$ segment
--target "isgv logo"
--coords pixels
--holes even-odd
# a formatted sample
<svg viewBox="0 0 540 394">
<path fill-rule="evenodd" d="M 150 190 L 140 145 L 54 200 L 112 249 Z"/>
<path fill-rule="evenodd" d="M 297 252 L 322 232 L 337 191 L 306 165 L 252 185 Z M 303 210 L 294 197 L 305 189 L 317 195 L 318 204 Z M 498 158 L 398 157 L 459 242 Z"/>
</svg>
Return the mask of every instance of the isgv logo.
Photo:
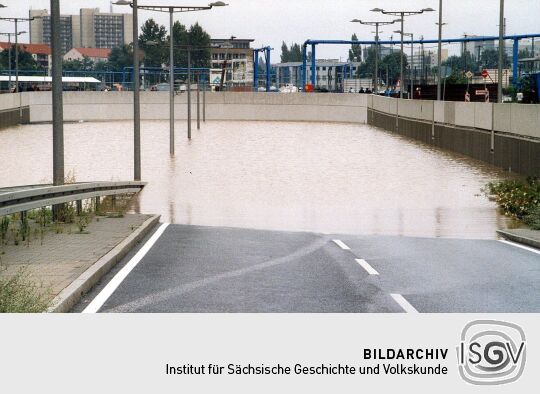
<svg viewBox="0 0 540 394">
<path fill-rule="evenodd" d="M 477 320 L 466 325 L 462 332 L 460 344 L 457 349 L 458 357 L 459 371 L 462 378 L 469 383 L 477 385 L 497 385 L 511 383 L 520 378 L 524 371 L 526 358 L 526 341 L 523 329 L 515 324 L 501 321 L 489 320 Z"/>
</svg>

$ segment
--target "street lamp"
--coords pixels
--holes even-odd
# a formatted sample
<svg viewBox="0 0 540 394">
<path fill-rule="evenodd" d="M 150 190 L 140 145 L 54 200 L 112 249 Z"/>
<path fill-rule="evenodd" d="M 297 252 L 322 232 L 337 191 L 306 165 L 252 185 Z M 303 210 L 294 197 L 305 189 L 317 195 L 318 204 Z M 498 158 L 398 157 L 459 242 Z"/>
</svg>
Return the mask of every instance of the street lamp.
<svg viewBox="0 0 540 394">
<path fill-rule="evenodd" d="M 170 63 L 169 65 L 170 73 L 169 77 L 170 81 L 170 94 L 169 99 L 170 103 L 170 154 L 174 156 L 174 57 L 173 14 L 177 13 L 208 10 L 217 7 L 229 5 L 221 1 L 211 3 L 207 6 L 164 6 L 138 5 L 136 0 L 130 2 L 126 0 L 120 0 L 115 3 L 117 5 L 129 5 L 133 8 L 134 38 L 134 76 L 135 80 L 134 93 L 136 103 L 134 104 L 137 108 L 134 113 L 140 118 L 139 81 L 138 50 L 138 33 L 137 10 L 141 9 L 150 11 L 165 12 L 169 13 L 170 17 Z M 135 118 L 135 125 L 136 133 L 140 134 L 140 119 Z M 188 139 L 191 139 L 191 124 L 189 121 L 188 126 Z M 140 160 L 140 135 L 138 140 L 139 150 L 139 162 Z M 190 104 L 188 101 L 188 112 L 191 112 Z M 140 161 L 139 163 L 139 180 L 140 178 Z"/>
<path fill-rule="evenodd" d="M 373 93 L 378 94 L 378 80 L 379 74 L 378 69 L 379 51 L 380 53 L 379 46 L 379 26 L 384 25 L 390 25 L 401 21 L 400 19 L 396 19 L 392 21 L 383 21 L 385 22 L 378 21 L 372 22 L 374 21 L 363 21 L 358 19 L 354 19 L 350 22 L 355 23 L 359 23 L 365 25 L 376 26 L 376 38 L 375 36 L 376 44 L 375 67 L 374 89 Z"/>
<path fill-rule="evenodd" d="M 505 25 L 504 18 L 504 0 L 500 0 L 500 5 L 499 36 L 499 48 L 498 71 L 498 103 L 503 103 L 503 91 L 502 87 L 503 81 L 502 74 L 503 70 L 504 54 L 505 47 L 504 38 L 504 23 Z"/>
<path fill-rule="evenodd" d="M 11 92 L 11 79 L 12 69 L 11 62 L 12 64 L 11 57 L 11 49 L 12 51 L 11 44 L 11 36 L 16 34 L 14 33 L 0 33 L 0 35 L 8 36 L 8 71 L 9 75 L 8 82 L 9 89 Z M 18 35 L 24 34 L 27 32 L 25 31 L 20 31 L 22 32 L 18 32 Z M 4 7 L 0 7 L 1 8 L 6 8 Z"/>
<path fill-rule="evenodd" d="M 406 33 L 399 31 L 394 31 L 394 33 L 398 33 L 403 35 L 404 36 L 411 37 L 411 55 L 409 68 L 410 70 L 410 77 L 411 85 L 410 83 L 411 89 L 411 99 L 414 99 L 414 92 L 413 71 L 413 64 L 414 54 L 413 49 L 414 49 L 413 45 L 414 39 L 414 34 L 412 33 Z"/>
<path fill-rule="evenodd" d="M 438 57 L 437 62 L 438 68 L 437 91 L 437 100 L 440 101 L 442 97 L 441 98 L 442 88 L 442 31 L 442 27 L 446 24 L 442 22 L 443 18 L 443 0 L 439 0 L 439 10 L 438 33 Z"/>
<path fill-rule="evenodd" d="M 404 31 L 404 20 L 405 16 L 409 16 L 421 14 L 425 12 L 432 12 L 436 10 L 429 8 L 425 8 L 418 11 L 386 11 L 380 8 L 375 8 L 370 11 L 375 12 L 380 12 L 386 15 L 400 16 L 401 22 L 401 27 L 400 31 Z M 401 43 L 400 66 L 400 98 L 403 98 L 403 49 L 403 35 L 401 35 Z"/>
</svg>

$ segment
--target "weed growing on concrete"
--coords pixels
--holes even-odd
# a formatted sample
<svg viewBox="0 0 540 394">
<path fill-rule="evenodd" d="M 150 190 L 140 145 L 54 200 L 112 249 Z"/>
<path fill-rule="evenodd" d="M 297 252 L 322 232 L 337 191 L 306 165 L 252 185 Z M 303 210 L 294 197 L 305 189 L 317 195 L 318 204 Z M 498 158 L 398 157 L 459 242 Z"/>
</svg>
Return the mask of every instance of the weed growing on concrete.
<svg viewBox="0 0 540 394">
<path fill-rule="evenodd" d="M 40 313 L 45 311 L 49 306 L 51 299 L 47 292 L 33 282 L 27 270 L 23 269 L 19 270 L 15 275 L 10 276 L 5 274 L 5 268 L 0 268 L 0 313 Z"/>
<path fill-rule="evenodd" d="M 6 243 L 9 228 L 10 218 L 7 216 L 5 216 L 0 219 L 0 239 L 3 247 Z"/>
<path fill-rule="evenodd" d="M 535 229 L 540 229 L 540 179 L 531 177 L 524 180 L 508 180 L 489 183 L 485 191 L 486 195 L 495 201 L 507 216 L 513 217 L 523 221 L 528 225 Z"/>
</svg>

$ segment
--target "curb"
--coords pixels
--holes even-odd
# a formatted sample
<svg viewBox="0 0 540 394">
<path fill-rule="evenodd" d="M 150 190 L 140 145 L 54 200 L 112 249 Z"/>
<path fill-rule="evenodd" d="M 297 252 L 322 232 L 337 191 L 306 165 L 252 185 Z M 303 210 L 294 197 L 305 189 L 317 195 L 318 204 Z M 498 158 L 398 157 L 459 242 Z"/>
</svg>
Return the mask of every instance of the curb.
<svg viewBox="0 0 540 394">
<path fill-rule="evenodd" d="M 92 289 L 94 285 L 98 283 L 113 267 L 125 257 L 132 248 L 145 237 L 148 233 L 159 221 L 161 215 L 154 215 L 148 219 L 130 235 L 97 261 L 68 286 L 59 293 L 54 299 L 51 307 L 46 311 L 49 313 L 67 313 L 78 303 L 82 296 Z"/>
<path fill-rule="evenodd" d="M 524 245 L 540 249 L 540 241 L 519 235 L 515 233 L 505 231 L 501 230 L 497 230 L 497 233 L 504 238 L 510 241 L 516 242 Z"/>
</svg>

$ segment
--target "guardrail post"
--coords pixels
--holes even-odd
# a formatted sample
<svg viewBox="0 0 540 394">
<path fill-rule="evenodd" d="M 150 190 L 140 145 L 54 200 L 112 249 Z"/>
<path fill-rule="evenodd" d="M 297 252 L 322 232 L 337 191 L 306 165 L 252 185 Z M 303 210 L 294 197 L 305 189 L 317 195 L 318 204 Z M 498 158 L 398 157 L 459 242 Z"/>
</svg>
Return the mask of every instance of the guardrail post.
<svg viewBox="0 0 540 394">
<path fill-rule="evenodd" d="M 206 94 L 207 84 L 205 81 L 203 92 L 203 122 L 207 121 L 206 120 Z"/>
<path fill-rule="evenodd" d="M 200 130 L 200 75 L 198 75 L 197 78 L 197 129 Z"/>
</svg>

